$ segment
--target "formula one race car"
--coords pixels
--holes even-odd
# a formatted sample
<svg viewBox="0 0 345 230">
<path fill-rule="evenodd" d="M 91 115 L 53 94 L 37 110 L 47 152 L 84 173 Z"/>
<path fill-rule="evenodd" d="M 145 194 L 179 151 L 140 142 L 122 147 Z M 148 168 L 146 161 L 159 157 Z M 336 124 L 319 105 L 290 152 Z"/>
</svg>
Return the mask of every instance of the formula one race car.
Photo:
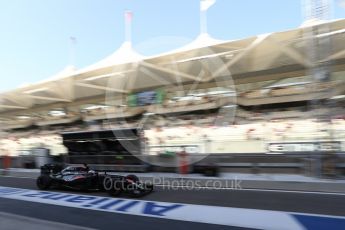
<svg viewBox="0 0 345 230">
<path fill-rule="evenodd" d="M 37 187 L 42 190 L 46 190 L 53 187 L 56 188 L 65 188 L 83 191 L 106 191 L 112 196 L 117 196 L 124 192 L 133 197 L 139 197 L 147 194 L 153 191 L 153 184 L 140 182 L 137 176 L 133 175 L 129 175 L 125 176 L 109 174 L 106 172 L 97 172 L 91 169 L 85 164 L 82 166 L 69 166 L 63 169 L 57 165 L 51 164 L 47 164 L 41 167 L 41 174 L 36 181 Z"/>
</svg>

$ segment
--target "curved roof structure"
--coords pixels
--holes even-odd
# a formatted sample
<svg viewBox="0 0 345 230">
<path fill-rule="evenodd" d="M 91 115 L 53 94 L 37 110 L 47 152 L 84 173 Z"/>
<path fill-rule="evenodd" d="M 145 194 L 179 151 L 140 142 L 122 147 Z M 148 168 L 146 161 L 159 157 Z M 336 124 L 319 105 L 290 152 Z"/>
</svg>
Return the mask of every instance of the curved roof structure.
<svg viewBox="0 0 345 230">
<path fill-rule="evenodd" d="M 217 77 L 232 77 L 236 84 L 241 84 L 262 81 L 277 80 L 289 77 L 305 76 L 307 69 L 311 64 L 306 51 L 308 38 L 305 32 L 305 27 L 290 30 L 260 35 L 238 40 L 222 41 L 216 40 L 205 34 L 200 35 L 194 42 L 176 50 L 151 57 L 145 57 L 139 54 L 132 49 L 130 42 L 126 42 L 114 53 L 101 61 L 75 72 L 70 69 L 65 70 L 46 81 L 12 90 L 8 92 L 0 94 L 0 116 L 7 116 L 25 111 L 37 110 L 45 108 L 53 108 L 57 106 L 74 106 L 82 104 L 103 101 L 107 92 L 123 95 L 135 91 L 140 91 L 160 87 L 169 87 L 173 85 L 194 82 L 206 83 Z M 310 26 L 327 26 L 327 31 L 316 36 L 321 37 L 329 37 L 333 47 L 329 56 L 322 61 L 332 61 L 335 71 L 345 70 L 345 44 L 343 36 L 345 32 L 345 19 L 340 19 Z"/>
<path fill-rule="evenodd" d="M 45 81 L 45 82 L 48 81 L 60 80 L 67 77 L 71 76 L 76 73 L 77 70 L 75 66 L 71 65 L 66 66 L 63 70 L 62 70 L 54 75 L 50 77 L 46 80 Z"/>
<path fill-rule="evenodd" d="M 131 42 L 127 41 L 126 41 L 113 53 L 105 58 L 91 65 L 81 69 L 76 73 L 79 74 L 87 72 L 90 72 L 104 68 L 120 65 L 131 63 L 139 62 L 145 58 L 145 56 L 138 53 L 133 49 Z"/>
</svg>

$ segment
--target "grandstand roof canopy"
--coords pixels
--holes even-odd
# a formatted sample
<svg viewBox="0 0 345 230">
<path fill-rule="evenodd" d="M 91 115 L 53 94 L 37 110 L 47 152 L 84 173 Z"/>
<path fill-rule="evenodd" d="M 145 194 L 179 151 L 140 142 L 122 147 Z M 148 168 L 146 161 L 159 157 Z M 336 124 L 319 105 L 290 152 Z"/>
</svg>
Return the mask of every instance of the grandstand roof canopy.
<svg viewBox="0 0 345 230">
<path fill-rule="evenodd" d="M 42 108 L 49 105 L 66 105 L 77 102 L 85 102 L 93 98 L 100 101 L 104 100 L 104 95 L 109 92 L 121 95 L 136 91 L 159 87 L 165 87 L 192 82 L 206 83 L 215 79 L 232 78 L 236 84 L 241 84 L 262 81 L 272 81 L 290 77 L 305 76 L 305 68 L 312 65 L 306 51 L 308 47 L 308 31 L 312 28 L 326 28 L 317 36 L 329 38 L 333 46 L 330 55 L 322 61 L 331 61 L 336 68 L 345 69 L 345 44 L 344 40 L 345 26 L 345 19 L 321 23 L 307 23 L 299 28 L 286 31 L 264 34 L 234 41 L 221 41 L 213 39 L 206 34 L 200 35 L 195 41 L 188 45 L 173 51 L 149 57 L 142 56 L 133 50 L 130 43 L 126 42 L 113 54 L 96 63 L 77 71 L 72 67 L 68 67 L 61 72 L 45 81 L 25 86 L 0 94 L 0 116 L 9 112 L 19 112 L 29 108 Z"/>
</svg>

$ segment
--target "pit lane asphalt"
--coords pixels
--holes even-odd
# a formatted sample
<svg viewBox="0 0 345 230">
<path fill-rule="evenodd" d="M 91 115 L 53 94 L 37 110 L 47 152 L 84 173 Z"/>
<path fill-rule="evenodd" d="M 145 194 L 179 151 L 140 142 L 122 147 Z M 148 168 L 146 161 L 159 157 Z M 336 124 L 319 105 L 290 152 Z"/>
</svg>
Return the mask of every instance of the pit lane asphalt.
<svg viewBox="0 0 345 230">
<path fill-rule="evenodd" d="M 229 207 L 248 208 L 253 209 L 272 210 L 307 213 L 318 214 L 345 216 L 345 195 L 333 194 L 290 192 L 268 191 L 244 190 L 223 190 L 201 189 L 188 190 L 184 188 L 169 188 L 155 187 L 155 192 L 152 193 L 142 198 L 144 200 L 159 201 L 194 204 Z M 28 189 L 36 189 L 35 180 L 26 178 L 0 177 L 0 186 L 4 186 Z M 97 196 L 109 196 L 105 193 L 99 192 L 85 193 L 73 191 L 64 191 L 62 192 L 67 192 L 85 194 L 91 194 Z M 0 210 L 3 210 L 3 205 L 0 205 Z M 123 197 L 128 198 L 124 195 L 120 195 Z"/>
</svg>

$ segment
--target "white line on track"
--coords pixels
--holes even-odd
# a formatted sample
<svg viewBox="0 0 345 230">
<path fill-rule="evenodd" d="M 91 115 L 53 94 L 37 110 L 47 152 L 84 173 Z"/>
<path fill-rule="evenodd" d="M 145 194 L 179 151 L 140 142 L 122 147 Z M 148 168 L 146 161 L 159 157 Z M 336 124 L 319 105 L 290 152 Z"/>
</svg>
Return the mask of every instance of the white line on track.
<svg viewBox="0 0 345 230">
<path fill-rule="evenodd" d="M 4 177 L 7 178 L 14 178 L 25 179 L 29 179 L 36 180 L 36 178 L 29 177 L 19 176 L 14 176 L 4 175 L 0 175 L 0 178 Z"/>
<path fill-rule="evenodd" d="M 286 193 L 290 193 L 305 194 L 326 195 L 341 196 L 345 196 L 345 193 L 331 192 L 308 191 L 292 190 L 269 189 L 246 188 L 236 189 L 232 188 L 220 187 L 219 188 L 215 187 L 200 187 L 202 186 L 192 188 L 189 186 L 179 185 L 181 186 L 175 185 L 174 186 L 159 184 L 155 184 L 156 187 L 161 187 L 169 189 L 180 188 L 188 190 L 218 190 L 239 191 L 246 191 L 261 192 L 265 192 Z M 0 176 L 1 179 L 1 177 L 12 178 L 27 179 L 36 180 L 36 178 L 28 177 L 9 176 L 5 175 L 7 176 Z"/>
<path fill-rule="evenodd" d="M 186 186 L 180 185 L 182 186 L 170 186 L 166 185 L 156 184 L 155 186 L 159 187 L 175 188 L 181 188 L 193 190 L 220 190 L 239 191 L 248 191 L 265 192 L 269 192 L 286 193 L 290 193 L 309 194 L 328 195 L 345 196 L 345 194 L 344 193 L 330 192 L 325 192 L 309 191 L 289 190 L 269 189 L 265 189 L 247 188 L 243 188 L 239 189 L 229 188 L 219 187 L 221 188 L 211 187 L 194 187 L 194 188 Z"/>
</svg>

